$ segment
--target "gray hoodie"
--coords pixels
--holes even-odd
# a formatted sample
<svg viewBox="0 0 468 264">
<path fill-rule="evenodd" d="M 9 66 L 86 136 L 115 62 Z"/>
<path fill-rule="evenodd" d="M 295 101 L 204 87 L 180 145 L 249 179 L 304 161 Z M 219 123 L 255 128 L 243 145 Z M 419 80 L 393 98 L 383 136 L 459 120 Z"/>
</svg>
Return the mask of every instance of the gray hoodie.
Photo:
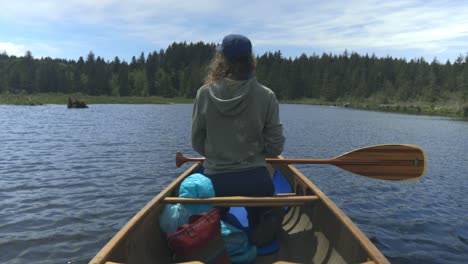
<svg viewBox="0 0 468 264">
<path fill-rule="evenodd" d="M 206 174 L 210 174 L 239 171 L 253 168 L 265 165 L 265 156 L 278 156 L 282 152 L 285 139 L 283 135 L 282 128 L 279 118 L 279 107 L 278 102 L 273 91 L 257 82 L 256 77 L 240 81 L 226 78 L 213 84 L 205 85 L 198 90 L 194 104 L 192 120 L 192 146 L 200 154 L 206 157 L 204 164 Z"/>
</svg>

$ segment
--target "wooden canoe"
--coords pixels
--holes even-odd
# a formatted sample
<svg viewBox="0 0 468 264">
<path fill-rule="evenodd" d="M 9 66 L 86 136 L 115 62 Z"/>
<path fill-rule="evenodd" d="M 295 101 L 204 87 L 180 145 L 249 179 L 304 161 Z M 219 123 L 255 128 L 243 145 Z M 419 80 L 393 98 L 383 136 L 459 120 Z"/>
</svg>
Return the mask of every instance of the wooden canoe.
<svg viewBox="0 0 468 264">
<path fill-rule="evenodd" d="M 273 197 L 225 197 L 205 198 L 204 202 L 208 201 L 217 205 L 242 206 L 288 206 L 288 210 L 283 221 L 283 228 L 280 238 L 280 248 L 278 252 L 270 255 L 257 257 L 257 263 L 389 263 L 387 259 L 350 219 L 316 186 L 306 177 L 292 165 L 282 164 L 269 164 L 271 171 L 278 170 L 286 179 L 292 187 L 292 193 L 277 195 Z M 190 167 L 143 208 L 104 246 L 90 262 L 94 264 L 131 263 L 172 263 L 171 256 L 166 240 L 159 227 L 158 217 L 165 203 L 189 202 L 196 203 L 202 199 L 177 198 L 179 184 L 188 176 L 197 171 L 201 163 L 196 163 Z"/>
</svg>

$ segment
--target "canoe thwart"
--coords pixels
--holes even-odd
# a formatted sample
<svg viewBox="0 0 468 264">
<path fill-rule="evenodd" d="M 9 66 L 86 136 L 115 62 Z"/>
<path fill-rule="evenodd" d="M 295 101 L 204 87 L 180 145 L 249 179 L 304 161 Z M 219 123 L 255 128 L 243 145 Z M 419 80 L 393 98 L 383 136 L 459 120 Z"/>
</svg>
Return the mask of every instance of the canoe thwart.
<svg viewBox="0 0 468 264">
<path fill-rule="evenodd" d="M 319 200 L 318 196 L 312 195 L 306 196 L 299 196 L 259 197 L 237 196 L 222 197 L 202 198 L 193 198 L 171 197 L 166 197 L 160 202 L 173 204 L 177 203 L 194 204 L 203 204 L 207 203 L 212 204 L 219 206 L 243 206 L 247 207 L 276 206 L 286 206 L 301 205 Z"/>
</svg>

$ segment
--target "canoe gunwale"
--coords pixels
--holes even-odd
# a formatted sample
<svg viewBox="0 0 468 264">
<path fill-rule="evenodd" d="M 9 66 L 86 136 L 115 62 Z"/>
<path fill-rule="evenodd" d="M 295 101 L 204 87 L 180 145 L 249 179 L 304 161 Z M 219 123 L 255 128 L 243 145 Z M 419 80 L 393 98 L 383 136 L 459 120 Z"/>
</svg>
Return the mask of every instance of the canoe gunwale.
<svg viewBox="0 0 468 264">
<path fill-rule="evenodd" d="M 162 200 L 167 196 L 187 177 L 198 167 L 200 166 L 200 163 L 195 163 L 165 188 L 154 198 L 148 203 L 119 230 L 107 243 L 97 254 L 89 263 L 92 264 L 103 264 L 107 262 L 109 257 L 118 246 L 123 242 L 125 237 L 129 233 L 142 221 L 144 217 L 152 211 L 152 209 L 160 205 Z"/>
</svg>

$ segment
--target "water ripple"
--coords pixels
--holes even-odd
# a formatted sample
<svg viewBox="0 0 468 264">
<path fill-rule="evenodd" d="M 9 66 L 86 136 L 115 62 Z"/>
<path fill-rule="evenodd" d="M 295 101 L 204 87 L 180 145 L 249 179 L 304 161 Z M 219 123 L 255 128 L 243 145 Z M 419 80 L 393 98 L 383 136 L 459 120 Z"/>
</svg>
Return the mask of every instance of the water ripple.
<svg viewBox="0 0 468 264">
<path fill-rule="evenodd" d="M 87 263 L 106 242 L 140 209 L 183 171 L 174 167 L 174 153 L 179 150 L 188 155 L 197 155 L 191 150 L 190 137 L 191 105 L 94 105 L 88 109 L 70 111 L 60 104 L 38 107 L 0 106 L 0 176 L 0 263 L 12 264 L 27 263 Z M 384 182 L 357 176 L 330 165 L 302 165 L 297 167 L 312 179 L 370 238 L 392 263 L 463 263 L 468 257 L 468 202 L 466 194 L 468 160 L 467 156 L 468 142 L 468 124 L 450 119 L 369 112 L 338 108 L 296 105 L 280 105 L 287 141 L 284 156 L 320 158 L 333 157 L 355 148 L 381 143 L 409 143 L 421 145 L 429 158 L 427 175 L 418 182 Z"/>
</svg>

